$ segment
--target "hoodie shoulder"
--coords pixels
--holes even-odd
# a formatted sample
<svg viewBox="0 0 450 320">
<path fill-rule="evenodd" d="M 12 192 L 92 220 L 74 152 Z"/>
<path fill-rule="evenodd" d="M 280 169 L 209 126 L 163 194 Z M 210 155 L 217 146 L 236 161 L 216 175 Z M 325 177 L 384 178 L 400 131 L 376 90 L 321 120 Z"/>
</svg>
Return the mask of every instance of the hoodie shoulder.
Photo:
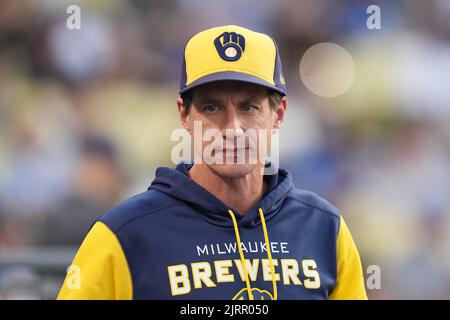
<svg viewBox="0 0 450 320">
<path fill-rule="evenodd" d="M 299 189 L 293 188 L 288 197 L 290 197 L 304 205 L 311 207 L 325 214 L 327 214 L 338 219 L 341 217 L 337 208 L 336 208 L 326 200 L 322 198 L 313 192 Z"/>
<path fill-rule="evenodd" d="M 169 196 L 156 190 L 150 190 L 131 197 L 116 206 L 98 218 L 97 221 L 102 221 L 115 233 L 121 228 L 127 224 L 145 215 L 152 214 L 173 206 L 180 205 L 177 201 Z"/>
</svg>

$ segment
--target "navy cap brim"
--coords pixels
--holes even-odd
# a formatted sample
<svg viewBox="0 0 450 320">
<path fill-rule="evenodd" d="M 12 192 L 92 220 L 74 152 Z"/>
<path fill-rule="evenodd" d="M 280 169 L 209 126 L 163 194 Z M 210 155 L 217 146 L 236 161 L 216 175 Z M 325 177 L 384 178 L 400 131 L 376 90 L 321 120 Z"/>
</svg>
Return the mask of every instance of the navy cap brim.
<svg viewBox="0 0 450 320">
<path fill-rule="evenodd" d="M 179 91 L 180 95 L 196 87 L 209 83 L 228 80 L 233 81 L 239 81 L 244 82 L 251 83 L 263 86 L 267 88 L 275 91 L 283 95 L 286 95 L 286 89 L 281 87 L 276 86 L 258 77 L 243 73 L 237 72 L 218 72 L 203 77 L 193 82 Z"/>
</svg>

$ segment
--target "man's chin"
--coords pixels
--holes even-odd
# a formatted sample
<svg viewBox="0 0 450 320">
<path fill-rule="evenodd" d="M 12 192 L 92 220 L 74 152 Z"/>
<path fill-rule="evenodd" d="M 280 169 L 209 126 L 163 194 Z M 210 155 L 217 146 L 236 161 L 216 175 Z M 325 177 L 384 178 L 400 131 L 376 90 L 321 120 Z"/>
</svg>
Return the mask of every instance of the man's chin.
<svg viewBox="0 0 450 320">
<path fill-rule="evenodd" d="M 258 164 L 211 164 L 210 163 L 209 168 L 219 176 L 225 178 L 240 178 L 245 176 L 251 173 L 256 169 L 260 167 Z"/>
</svg>

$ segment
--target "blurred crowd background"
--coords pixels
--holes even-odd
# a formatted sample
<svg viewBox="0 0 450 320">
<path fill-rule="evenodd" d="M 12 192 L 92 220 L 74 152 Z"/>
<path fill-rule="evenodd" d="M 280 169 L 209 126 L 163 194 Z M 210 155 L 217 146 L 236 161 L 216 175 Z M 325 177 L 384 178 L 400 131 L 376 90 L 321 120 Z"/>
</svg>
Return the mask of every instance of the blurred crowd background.
<svg viewBox="0 0 450 320">
<path fill-rule="evenodd" d="M 182 49 L 188 37 L 203 29 L 226 24 L 236 24 L 270 34 L 278 43 L 288 89 L 289 108 L 281 133 L 281 166 L 292 171 L 297 188 L 311 190 L 329 200 L 340 210 L 350 228 L 361 255 L 364 269 L 371 265 L 380 266 L 382 288 L 368 290 L 369 299 L 450 299 L 450 0 L 371 1 L 301 0 L 216 1 L 184 0 L 147 1 L 143 0 L 66 1 L 40 0 L 0 0 L 0 299 L 52 299 L 56 296 L 68 265 L 94 219 L 127 197 L 146 190 L 158 166 L 171 166 L 170 150 L 177 143 L 170 140 L 171 131 L 180 127 L 176 105 Z M 305 50 L 320 42 L 333 42 L 345 48 L 352 56 L 357 70 L 354 85 L 344 94 L 335 98 L 318 97 L 308 90 L 300 79 L 299 64 Z M 367 7 L 372 4 L 380 5 L 382 30 L 370 30 L 366 27 Z M 72 3 L 81 7 L 81 30 L 68 30 L 66 7 Z"/>
</svg>

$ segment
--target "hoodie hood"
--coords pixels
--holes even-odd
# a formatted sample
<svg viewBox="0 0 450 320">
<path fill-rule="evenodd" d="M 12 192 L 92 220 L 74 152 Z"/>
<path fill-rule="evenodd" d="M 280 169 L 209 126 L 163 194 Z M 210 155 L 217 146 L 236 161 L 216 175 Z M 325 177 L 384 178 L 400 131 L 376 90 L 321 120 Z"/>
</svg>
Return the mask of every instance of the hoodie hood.
<svg viewBox="0 0 450 320">
<path fill-rule="evenodd" d="M 233 223 L 228 212 L 230 210 L 237 212 L 235 209 L 228 206 L 193 180 L 188 173 L 194 163 L 179 163 L 175 169 L 165 167 L 161 167 L 156 170 L 155 178 L 150 186 L 148 190 L 152 189 L 157 190 L 183 202 L 190 206 L 205 220 L 214 225 L 233 228 Z M 264 213 L 265 220 L 269 220 L 272 217 L 277 214 L 285 198 L 293 188 L 292 178 L 289 172 L 280 168 L 277 174 L 273 175 L 265 175 L 264 180 L 267 184 L 267 188 L 265 194 L 257 204 L 244 215 L 236 215 L 237 223 L 239 227 L 248 228 L 252 228 L 257 226 L 262 223 L 259 214 L 260 207 Z"/>
</svg>

